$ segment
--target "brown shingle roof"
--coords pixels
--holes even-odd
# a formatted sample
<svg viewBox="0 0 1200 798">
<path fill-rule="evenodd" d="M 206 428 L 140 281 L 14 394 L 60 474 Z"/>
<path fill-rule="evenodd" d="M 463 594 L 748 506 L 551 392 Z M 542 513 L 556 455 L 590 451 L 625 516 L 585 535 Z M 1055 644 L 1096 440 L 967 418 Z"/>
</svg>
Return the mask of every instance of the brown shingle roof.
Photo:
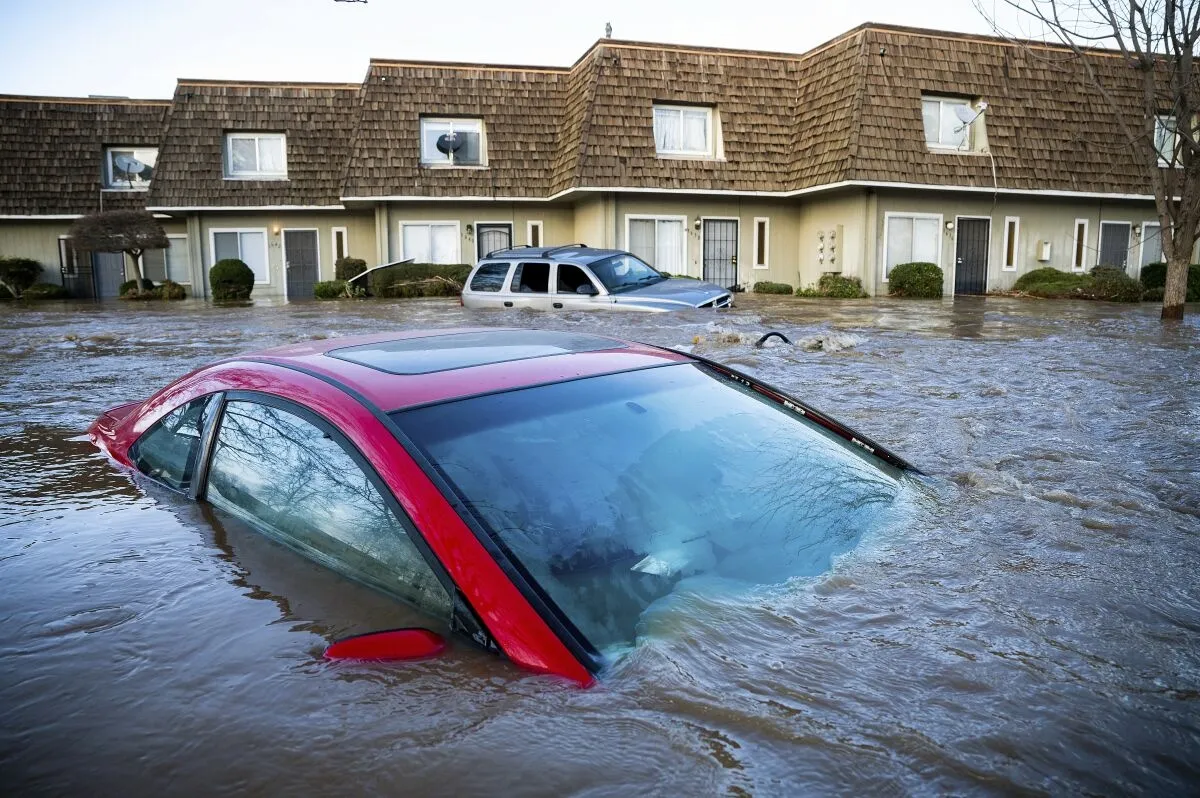
<svg viewBox="0 0 1200 798">
<path fill-rule="evenodd" d="M 169 100 L 91 99 L 0 95 L 0 175 L 0 215 L 61 215 L 90 213 L 99 210 L 105 147 L 115 145 L 154 146 L 158 144 Z M 104 209 L 144 208 L 145 191 L 104 193 Z"/>
<path fill-rule="evenodd" d="M 337 206 L 356 119 L 359 86 L 347 84 L 305 84 L 179 80 L 159 157 L 159 167 L 150 188 L 148 203 L 151 207 L 175 208 L 184 207 Z M 224 144 L 226 132 L 283 132 L 286 136 L 287 180 L 226 180 L 224 174 Z"/>
</svg>

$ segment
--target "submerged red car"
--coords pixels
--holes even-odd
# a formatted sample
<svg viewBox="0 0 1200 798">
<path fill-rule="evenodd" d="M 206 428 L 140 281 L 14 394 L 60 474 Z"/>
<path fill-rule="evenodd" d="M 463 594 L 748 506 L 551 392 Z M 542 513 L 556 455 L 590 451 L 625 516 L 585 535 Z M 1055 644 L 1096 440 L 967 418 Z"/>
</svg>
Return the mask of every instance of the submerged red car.
<svg viewBox="0 0 1200 798">
<path fill-rule="evenodd" d="M 202 500 L 334 570 L 411 604 L 430 617 L 430 625 L 504 655 L 524 668 L 588 684 L 609 659 L 634 643 L 647 610 L 689 590 L 727 590 L 823 572 L 833 556 L 850 549 L 894 498 L 907 462 L 801 402 L 734 370 L 688 354 L 596 335 L 516 329 L 460 329 L 396 333 L 317 341 L 244 355 L 203 367 L 141 402 L 111 408 L 90 427 L 89 435 L 112 459 L 196 500 Z M 411 654 L 435 654 L 443 645 L 442 635 L 423 629 L 398 633 Z M 368 636 L 341 645 L 352 656 L 372 656 Z"/>
</svg>

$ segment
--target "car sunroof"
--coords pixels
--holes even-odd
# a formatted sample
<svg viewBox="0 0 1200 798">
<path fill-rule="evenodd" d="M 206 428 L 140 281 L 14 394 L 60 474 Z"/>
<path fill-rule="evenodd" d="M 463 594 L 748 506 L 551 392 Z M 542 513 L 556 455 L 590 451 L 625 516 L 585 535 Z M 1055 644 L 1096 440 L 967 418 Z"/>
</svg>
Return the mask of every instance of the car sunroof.
<svg viewBox="0 0 1200 798">
<path fill-rule="evenodd" d="M 395 340 L 330 350 L 327 355 L 389 373 L 400 375 L 416 375 L 519 360 L 565 354 L 625 348 L 624 344 L 614 340 L 590 335 L 534 330 L 504 330 L 461 333 Z"/>
</svg>

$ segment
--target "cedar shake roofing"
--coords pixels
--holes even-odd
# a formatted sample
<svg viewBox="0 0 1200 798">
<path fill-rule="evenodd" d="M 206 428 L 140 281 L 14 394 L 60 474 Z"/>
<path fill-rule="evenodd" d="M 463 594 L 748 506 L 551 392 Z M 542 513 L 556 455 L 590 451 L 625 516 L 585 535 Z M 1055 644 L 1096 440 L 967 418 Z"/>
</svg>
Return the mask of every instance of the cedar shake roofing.
<svg viewBox="0 0 1200 798">
<path fill-rule="evenodd" d="M 149 191 L 148 205 L 153 208 L 293 206 L 337 206 L 356 119 L 359 85 L 342 84 L 304 84 L 179 80 L 159 155 L 159 166 Z M 287 180 L 225 179 L 225 134 L 229 132 L 262 132 L 285 133 Z"/>
<path fill-rule="evenodd" d="M 5 177 L 0 183 L 0 215 L 80 215 L 99 211 L 106 146 L 156 147 L 161 136 L 163 120 L 170 101 L 105 98 L 89 99 L 0 95 L 0 171 Z M 104 191 L 103 207 L 107 210 L 144 208 L 146 195 L 144 191 Z"/>
<path fill-rule="evenodd" d="M 1149 195 L 1149 184 L 1107 106 L 1061 46 L 867 23 L 801 55 L 600 40 L 569 69 L 372 61 L 363 90 L 363 116 L 350 157 L 343 197 L 506 197 L 544 199 L 579 187 L 786 193 L 849 181 Z M 654 148 L 652 106 L 657 102 L 712 106 L 720 119 L 723 159 L 699 160 L 659 158 Z M 983 121 L 990 153 L 931 152 L 925 143 L 921 109 L 922 94 L 961 96 L 990 103 Z M 488 168 L 421 168 L 419 149 L 420 116 L 482 117 L 487 135 Z M 1094 51 L 1088 56 L 1116 94 L 1128 101 L 1130 118 L 1140 118 L 1138 75 L 1110 51 Z"/>
</svg>

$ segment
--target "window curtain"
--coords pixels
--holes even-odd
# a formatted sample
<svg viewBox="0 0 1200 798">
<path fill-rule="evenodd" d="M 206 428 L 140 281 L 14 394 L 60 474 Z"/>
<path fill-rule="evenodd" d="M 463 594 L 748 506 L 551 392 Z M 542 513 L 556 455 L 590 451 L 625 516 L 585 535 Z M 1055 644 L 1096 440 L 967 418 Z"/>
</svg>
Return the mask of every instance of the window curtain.
<svg viewBox="0 0 1200 798">
<path fill-rule="evenodd" d="M 704 110 L 682 111 L 683 121 L 682 150 L 694 152 L 707 152 L 709 148 L 708 143 L 708 112 Z"/>
<path fill-rule="evenodd" d="M 672 274 L 681 274 L 685 272 L 683 248 L 683 223 L 678 220 L 657 220 L 656 226 L 657 238 L 655 250 L 656 258 L 651 264 L 661 271 L 668 272 Z"/>
<path fill-rule="evenodd" d="M 655 219 L 630 219 L 629 224 L 629 239 L 628 246 L 630 252 L 645 262 L 653 266 L 657 266 L 657 255 L 655 243 Z"/>
<path fill-rule="evenodd" d="M 1143 229 L 1143 239 L 1141 249 L 1141 267 L 1152 263 L 1162 262 L 1162 244 L 1160 235 L 1161 225 L 1157 224 L 1146 224 Z"/>
</svg>

